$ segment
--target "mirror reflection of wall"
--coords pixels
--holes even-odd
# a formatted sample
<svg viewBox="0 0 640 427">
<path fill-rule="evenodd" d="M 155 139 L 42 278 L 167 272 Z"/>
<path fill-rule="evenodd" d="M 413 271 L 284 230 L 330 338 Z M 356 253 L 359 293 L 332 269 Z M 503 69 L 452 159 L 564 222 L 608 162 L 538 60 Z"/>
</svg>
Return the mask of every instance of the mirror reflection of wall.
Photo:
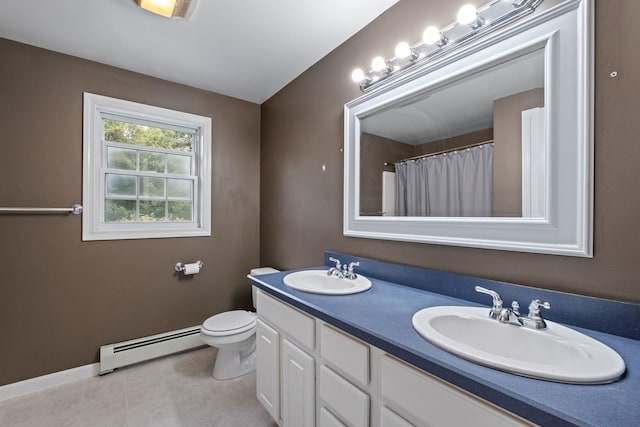
<svg viewBox="0 0 640 427">
<path fill-rule="evenodd" d="M 544 103 L 544 49 L 540 49 L 414 97 L 411 101 L 389 107 L 361 120 L 360 151 L 360 215 L 410 216 L 537 217 L 544 213 Z M 396 203 L 383 202 L 392 190 Z M 406 179 L 407 168 L 414 178 Z M 421 176 L 429 177 L 423 182 Z"/>
</svg>

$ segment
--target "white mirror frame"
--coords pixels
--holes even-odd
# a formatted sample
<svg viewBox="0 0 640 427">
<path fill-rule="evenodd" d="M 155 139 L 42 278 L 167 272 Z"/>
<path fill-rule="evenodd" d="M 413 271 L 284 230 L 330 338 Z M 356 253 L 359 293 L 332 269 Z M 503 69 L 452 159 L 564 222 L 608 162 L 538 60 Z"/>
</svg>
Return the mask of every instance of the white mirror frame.
<svg viewBox="0 0 640 427">
<path fill-rule="evenodd" d="M 567 0 L 562 3 L 488 36 L 441 59 L 394 78 L 345 105 L 344 190 L 344 236 L 358 237 L 550 254 L 592 257 L 593 199 L 593 9 L 592 0 Z M 545 84 L 544 88 L 547 162 L 544 178 L 546 195 L 544 216 L 540 218 L 500 217 L 373 217 L 360 215 L 360 120 L 433 89 L 504 61 L 539 48 L 545 48 Z"/>
</svg>

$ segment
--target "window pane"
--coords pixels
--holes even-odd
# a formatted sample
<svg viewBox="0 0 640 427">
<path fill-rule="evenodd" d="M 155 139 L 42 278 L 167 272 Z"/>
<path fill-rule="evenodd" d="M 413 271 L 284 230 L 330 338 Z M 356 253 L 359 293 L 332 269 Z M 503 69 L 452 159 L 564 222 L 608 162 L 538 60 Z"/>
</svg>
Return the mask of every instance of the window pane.
<svg viewBox="0 0 640 427">
<path fill-rule="evenodd" d="M 136 177 L 124 175 L 106 174 L 107 182 L 107 194 L 110 196 L 136 196 Z"/>
<path fill-rule="evenodd" d="M 167 155 L 168 169 L 168 173 L 187 175 L 191 174 L 191 156 L 171 155 Z"/>
<path fill-rule="evenodd" d="M 125 149 L 112 147 L 107 147 L 107 167 L 111 168 L 127 170 L 136 170 L 136 150 Z"/>
<path fill-rule="evenodd" d="M 141 125 L 114 120 L 104 119 L 104 136 L 106 141 L 118 142 L 145 146 L 162 148 L 190 152 L 193 150 L 194 133 L 181 132 L 150 126 Z"/>
<path fill-rule="evenodd" d="M 187 221 L 192 221 L 192 202 L 182 202 L 168 201 L 169 220 L 174 222 Z"/>
<path fill-rule="evenodd" d="M 192 180 L 176 179 L 167 179 L 167 193 L 168 197 L 183 198 L 192 198 Z"/>
<path fill-rule="evenodd" d="M 165 154 L 159 153 L 146 152 L 140 151 L 140 171 L 147 171 L 163 173 L 165 172 L 166 156 Z"/>
<path fill-rule="evenodd" d="M 140 196 L 145 197 L 165 197 L 165 178 L 139 177 Z"/>
<path fill-rule="evenodd" d="M 147 201 L 141 200 L 139 207 L 139 221 L 143 222 L 156 221 L 165 221 L 165 201 Z"/>
<path fill-rule="evenodd" d="M 136 213 L 136 200 L 105 200 L 105 222 L 126 222 L 135 221 Z"/>
</svg>

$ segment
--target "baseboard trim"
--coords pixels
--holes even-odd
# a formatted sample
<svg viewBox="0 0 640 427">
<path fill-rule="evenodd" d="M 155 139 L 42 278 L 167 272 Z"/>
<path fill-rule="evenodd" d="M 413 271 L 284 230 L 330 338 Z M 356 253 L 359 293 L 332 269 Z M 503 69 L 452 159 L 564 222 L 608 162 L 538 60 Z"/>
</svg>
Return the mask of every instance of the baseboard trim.
<svg viewBox="0 0 640 427">
<path fill-rule="evenodd" d="M 55 387 L 93 377 L 98 376 L 99 372 L 99 363 L 95 363 L 37 377 L 18 382 L 0 386 L 0 402 L 6 400 Z"/>
</svg>

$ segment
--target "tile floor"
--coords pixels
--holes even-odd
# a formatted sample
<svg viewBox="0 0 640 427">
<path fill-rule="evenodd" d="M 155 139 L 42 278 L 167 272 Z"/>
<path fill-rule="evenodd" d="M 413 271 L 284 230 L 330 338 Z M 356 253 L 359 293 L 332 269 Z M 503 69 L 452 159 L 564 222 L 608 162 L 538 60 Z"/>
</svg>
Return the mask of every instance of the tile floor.
<svg viewBox="0 0 640 427">
<path fill-rule="evenodd" d="M 220 427 L 276 427 L 255 397 L 255 374 L 249 374 L 236 380 L 218 381 L 210 376 L 216 349 L 209 347 L 119 369 L 110 374 L 81 381 L 25 396 L 0 402 L 0 427 L 54 427 L 58 426 L 81 427 L 146 427 L 201 427 L 213 426 Z"/>
</svg>

